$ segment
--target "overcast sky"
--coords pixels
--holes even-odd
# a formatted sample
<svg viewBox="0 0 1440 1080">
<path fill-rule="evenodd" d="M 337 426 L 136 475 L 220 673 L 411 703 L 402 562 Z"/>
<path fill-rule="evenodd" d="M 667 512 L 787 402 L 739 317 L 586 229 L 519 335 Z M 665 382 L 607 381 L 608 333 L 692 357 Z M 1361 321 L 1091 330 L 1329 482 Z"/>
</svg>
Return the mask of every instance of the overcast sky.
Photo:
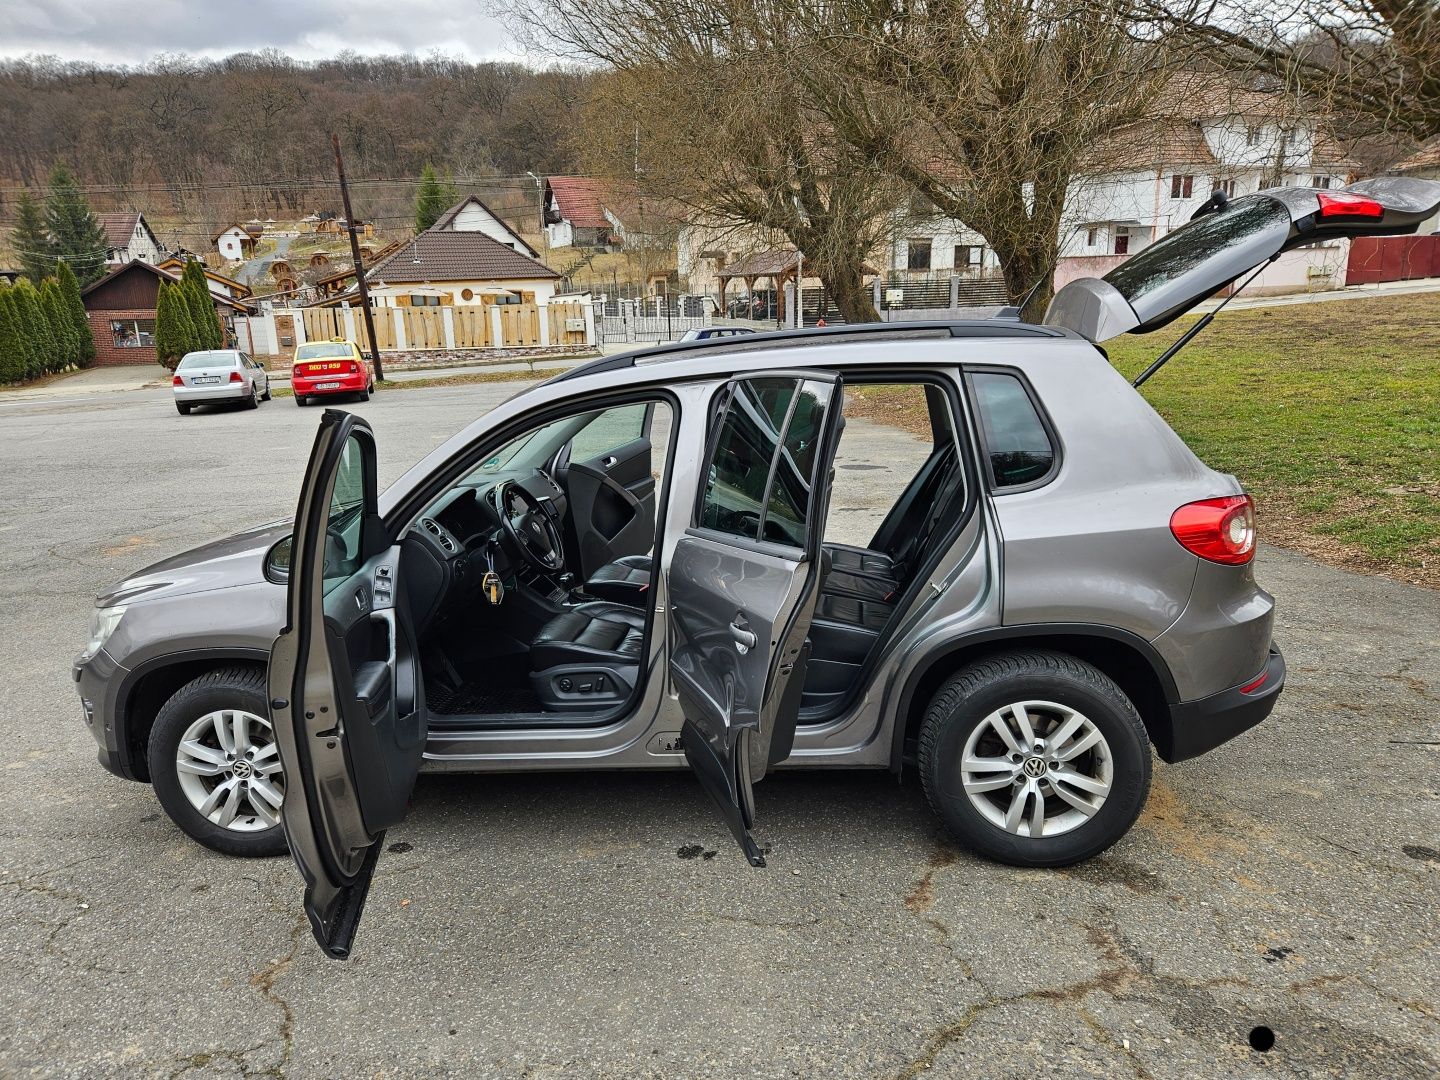
<svg viewBox="0 0 1440 1080">
<path fill-rule="evenodd" d="M 238 5 L 208 0 L 4 0 L 0 56 L 13 57 L 36 53 L 109 64 L 141 65 L 160 52 L 180 52 L 211 58 L 272 46 L 300 60 L 320 59 L 349 48 L 364 54 L 438 51 L 471 59 L 519 58 L 484 0 L 250 0 Z"/>
</svg>

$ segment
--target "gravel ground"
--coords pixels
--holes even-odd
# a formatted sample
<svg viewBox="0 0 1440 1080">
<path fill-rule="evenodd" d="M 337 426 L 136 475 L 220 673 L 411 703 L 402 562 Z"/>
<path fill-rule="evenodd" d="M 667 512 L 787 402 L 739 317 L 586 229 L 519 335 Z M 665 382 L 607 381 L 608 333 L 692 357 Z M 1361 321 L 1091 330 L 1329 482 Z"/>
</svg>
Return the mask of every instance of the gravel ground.
<svg viewBox="0 0 1440 1080">
<path fill-rule="evenodd" d="M 1265 549 L 1258 573 L 1280 600 L 1279 632 L 1292 680 L 1273 717 L 1254 732 L 1190 764 L 1159 768 L 1148 808 L 1132 835 L 1104 856 L 1067 872 L 1025 872 L 975 860 L 942 836 L 913 783 L 873 774 L 776 774 L 760 787 L 758 838 L 771 849 L 768 869 L 751 870 L 686 774 L 422 777 L 409 820 L 391 832 L 352 961 L 324 961 L 300 913 L 298 878 L 287 860 L 237 861 L 203 851 L 168 824 L 147 787 L 113 778 L 97 766 L 68 675 L 95 591 L 157 558 L 243 525 L 290 513 L 316 416 L 281 400 L 254 412 L 177 416 L 164 390 L 17 406 L 0 413 L 0 609 L 11 613 L 0 639 L 0 734 L 9 745 L 0 785 L 0 946 L 9 963 L 0 994 L 0 1072 L 6 1075 L 401 1076 L 1077 1076 L 1415 1076 L 1440 1074 L 1437 1009 L 1440 859 L 1440 607 L 1434 594 Z M 514 388 L 482 385 L 387 394 L 356 408 L 376 426 L 385 480 Z M 856 470 L 848 479 L 887 486 L 914 443 L 875 428 L 885 470 Z M 1252 1051 L 1247 1038 L 1260 1025 L 1275 1033 L 1269 1053 Z"/>
</svg>

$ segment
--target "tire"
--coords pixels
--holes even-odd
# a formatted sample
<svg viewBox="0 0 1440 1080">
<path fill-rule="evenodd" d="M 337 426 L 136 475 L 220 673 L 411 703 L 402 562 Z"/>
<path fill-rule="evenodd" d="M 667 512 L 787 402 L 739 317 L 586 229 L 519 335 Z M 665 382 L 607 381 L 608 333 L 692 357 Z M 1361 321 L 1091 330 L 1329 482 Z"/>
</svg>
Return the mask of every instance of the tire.
<svg viewBox="0 0 1440 1080">
<path fill-rule="evenodd" d="M 260 399 L 267 402 L 272 400 L 272 395 L 267 381 L 265 390 Z"/>
<path fill-rule="evenodd" d="M 368 388 L 357 393 L 357 401 L 361 402 L 365 402 L 369 400 L 371 395 L 372 389 Z"/>
<path fill-rule="evenodd" d="M 307 403 L 307 398 L 301 395 L 297 394 L 294 397 L 297 407 L 305 407 Z"/>
<path fill-rule="evenodd" d="M 245 400 L 244 408 L 252 410 L 259 408 L 259 396 L 252 382 L 251 387 L 251 392 Z"/>
<path fill-rule="evenodd" d="M 1084 861 L 1112 846 L 1130 829 L 1146 802 L 1151 777 L 1151 755 L 1147 732 L 1134 706 L 1113 681 L 1092 666 L 1064 654 L 1028 650 L 994 656 L 967 666 L 947 681 L 933 697 L 921 724 L 918 765 L 927 801 L 951 833 L 975 851 L 997 861 L 1025 867 L 1061 867 Z M 1048 735 L 1061 737 L 1061 745 L 1025 745 L 1024 728 L 1014 707 L 1020 705 L 1033 736 L 1043 742 Z M 1088 739 L 1090 746 L 1064 761 L 1056 760 Z M 1023 796 L 1020 815 L 1010 828 L 1016 799 Z M 1031 836 L 1037 809 L 1042 815 L 1038 836 Z M 1014 743 L 1005 742 L 997 725 L 1004 725 Z M 973 768 L 962 770 L 962 761 L 973 761 Z M 1109 785 L 1102 798 L 1097 787 Z"/>
<path fill-rule="evenodd" d="M 192 408 L 190 404 L 177 403 L 176 406 L 178 412 L 182 415 L 189 415 Z"/>
<path fill-rule="evenodd" d="M 225 771 L 213 777 L 182 776 L 177 760 L 182 740 L 190 733 L 193 741 L 201 744 L 199 752 L 187 755 L 188 759 L 206 764 L 197 754 L 224 754 L 224 742 L 210 736 L 221 728 L 206 720 L 219 714 L 248 714 L 254 765 L 243 766 L 256 783 L 264 782 L 283 792 L 283 774 L 278 771 L 278 750 L 266 750 L 262 732 L 268 732 L 268 715 L 264 669 L 245 667 L 229 667 L 211 671 L 184 685 L 168 700 L 157 715 L 149 737 L 147 759 L 155 794 L 168 816 L 183 831 L 205 847 L 223 854 L 246 857 L 267 857 L 283 854 L 288 848 L 274 807 L 266 811 L 275 818 L 272 824 L 253 810 L 261 797 L 245 787 L 235 801 L 239 809 L 230 828 L 202 814 L 195 800 L 197 790 L 228 784 L 232 788 L 248 783 Z M 212 813 L 223 816 L 227 794 Z"/>
</svg>

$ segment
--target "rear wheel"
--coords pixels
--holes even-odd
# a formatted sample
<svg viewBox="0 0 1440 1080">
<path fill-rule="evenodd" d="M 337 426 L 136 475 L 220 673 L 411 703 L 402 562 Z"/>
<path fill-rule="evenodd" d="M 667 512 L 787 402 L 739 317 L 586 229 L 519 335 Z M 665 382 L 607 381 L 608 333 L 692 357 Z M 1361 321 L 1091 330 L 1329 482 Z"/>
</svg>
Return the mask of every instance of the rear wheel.
<svg viewBox="0 0 1440 1080">
<path fill-rule="evenodd" d="M 298 407 L 304 407 L 307 403 L 307 398 L 304 396 L 297 393 L 295 396 L 295 401 Z"/>
<path fill-rule="evenodd" d="M 1150 783 L 1151 763 L 1148 737 L 1133 704 L 1105 674 L 1071 656 L 1046 652 L 1019 652 L 992 657 L 966 667 L 944 684 L 932 700 L 921 727 L 918 765 L 928 802 L 950 830 L 964 843 L 990 858 L 1020 866 L 1058 867 L 1086 860 L 1111 846 L 1129 830 L 1143 807 Z"/>
<path fill-rule="evenodd" d="M 245 400 L 245 408 L 250 409 L 257 409 L 259 404 L 259 395 L 252 381 L 250 388 L 250 392 L 248 396 Z"/>
<path fill-rule="evenodd" d="M 182 415 L 189 415 L 191 411 L 192 407 L 190 404 L 176 403 L 177 412 Z"/>
<path fill-rule="evenodd" d="M 212 671 L 183 686 L 163 705 L 152 726 L 147 753 L 150 775 L 158 799 L 172 821 L 201 844 L 216 851 L 236 856 L 274 856 L 287 850 L 279 818 L 285 783 L 276 742 L 269 722 L 263 669 L 239 667 Z"/>
</svg>

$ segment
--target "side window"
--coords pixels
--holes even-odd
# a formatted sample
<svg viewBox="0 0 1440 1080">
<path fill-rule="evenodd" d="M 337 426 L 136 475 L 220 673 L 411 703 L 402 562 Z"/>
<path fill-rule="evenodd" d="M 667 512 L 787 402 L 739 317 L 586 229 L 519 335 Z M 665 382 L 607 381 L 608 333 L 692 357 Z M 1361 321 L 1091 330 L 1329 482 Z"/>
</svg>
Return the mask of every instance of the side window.
<svg viewBox="0 0 1440 1080">
<path fill-rule="evenodd" d="M 992 480 L 996 488 L 1015 487 L 1039 481 L 1049 473 L 1055 462 L 1055 450 L 1048 433 L 1023 383 L 1013 375 L 990 372 L 976 372 L 971 376 L 988 453 Z"/>
<path fill-rule="evenodd" d="M 570 461 L 587 462 L 639 439 L 645 434 L 647 403 L 639 403 L 609 409 L 600 414 L 571 439 Z"/>
<path fill-rule="evenodd" d="M 766 488 L 780 438 L 780 431 L 797 383 L 793 379 L 756 379 L 739 382 L 722 422 L 707 475 L 698 523 L 702 527 L 748 539 L 758 539 Z"/>
<path fill-rule="evenodd" d="M 354 574 L 360 568 L 361 528 L 364 513 L 368 463 L 359 439 L 352 434 L 346 440 L 337 469 L 326 524 L 323 578 L 327 588 Z"/>
<path fill-rule="evenodd" d="M 764 540 L 796 546 L 804 546 L 815 465 L 816 446 L 823 430 L 825 412 L 832 390 L 832 384 L 808 381 L 801 384 L 775 470 L 764 522 Z"/>
</svg>

